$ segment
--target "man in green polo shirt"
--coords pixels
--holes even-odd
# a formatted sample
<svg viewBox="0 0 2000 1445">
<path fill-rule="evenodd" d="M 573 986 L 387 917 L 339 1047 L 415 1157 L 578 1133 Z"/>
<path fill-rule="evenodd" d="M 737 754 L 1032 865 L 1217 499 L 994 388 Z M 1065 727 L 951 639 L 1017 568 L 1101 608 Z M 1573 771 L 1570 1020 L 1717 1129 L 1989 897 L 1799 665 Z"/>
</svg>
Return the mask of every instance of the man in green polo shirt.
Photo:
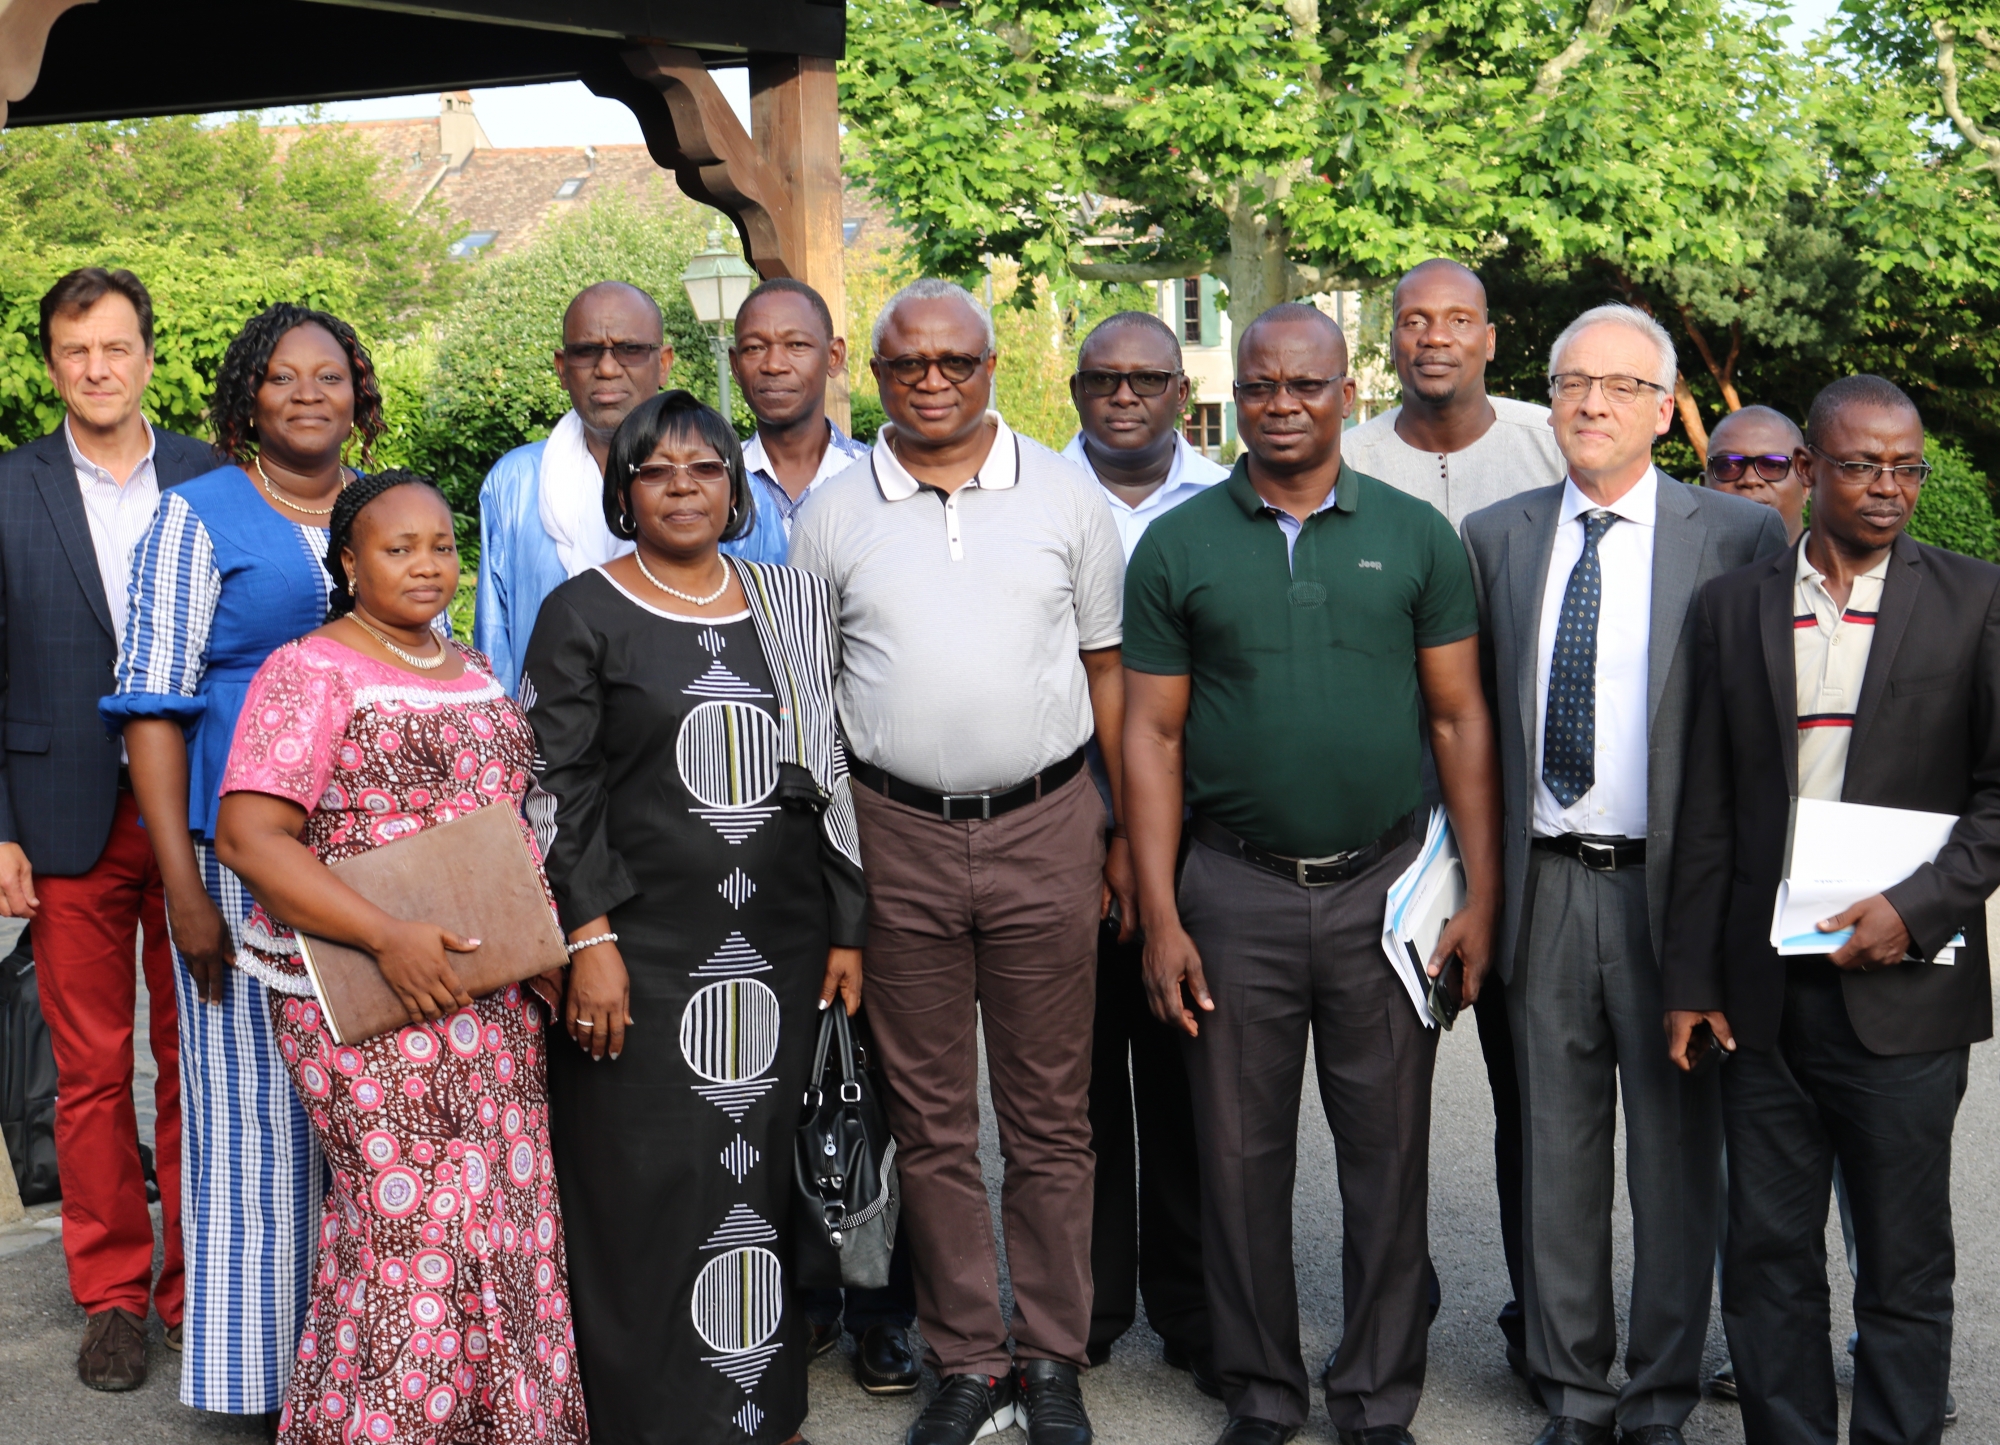
<svg viewBox="0 0 2000 1445">
<path fill-rule="evenodd" d="M 1241 333 L 1235 387 L 1244 453 L 1230 478 L 1152 524 L 1129 564 L 1125 605 L 1126 799 L 1153 1009 L 1184 1030 L 1203 1182 L 1203 1247 L 1218 1379 L 1231 1417 L 1217 1445 L 1283 1445 L 1309 1416 L 1308 1378 L 1300 1353 L 1291 1228 L 1297 1118 L 1308 1034 L 1339 1155 L 1346 1244 L 1344 1339 L 1321 1381 L 1342 1445 L 1407 1443 L 1425 1371 L 1429 1098 L 1437 1035 L 1380 948 L 1386 893 L 1422 843 L 1420 728 L 1427 722 L 1444 799 L 1464 863 L 1469 895 L 1428 962 L 1433 975 L 1457 953 L 1469 1003 L 1488 964 L 1499 892 L 1499 775 L 1478 669 L 1476 604 L 1466 556 L 1448 521 L 1431 506 L 1341 465 L 1341 428 L 1355 398 L 1341 329 L 1313 307 L 1286 303 L 1266 312 Z M 1184 816 L 1193 845 L 1175 885 Z"/>
</svg>

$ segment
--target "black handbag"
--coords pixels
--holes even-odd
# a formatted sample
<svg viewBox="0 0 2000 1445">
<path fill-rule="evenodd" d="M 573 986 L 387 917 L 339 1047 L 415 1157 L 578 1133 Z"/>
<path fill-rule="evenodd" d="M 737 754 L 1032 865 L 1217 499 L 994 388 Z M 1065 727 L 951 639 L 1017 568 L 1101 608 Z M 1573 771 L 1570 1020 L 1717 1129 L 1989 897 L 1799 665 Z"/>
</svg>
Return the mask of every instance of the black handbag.
<svg viewBox="0 0 2000 1445">
<path fill-rule="evenodd" d="M 795 1276 L 807 1287 L 883 1288 L 887 1285 L 901 1202 L 894 1161 L 896 1148 L 881 1105 L 879 1085 L 859 1059 L 845 1010 L 837 999 L 824 1013 L 795 1141 Z M 837 1054 L 838 1080 L 829 1082 L 827 1073 Z"/>
<path fill-rule="evenodd" d="M 16 949 L 0 963 L 0 1136 L 4 1138 L 23 1205 L 34 1205 L 59 1199 L 61 1191 L 55 1145 L 57 1077 L 49 1032 L 41 1010 L 30 931 L 20 937 Z"/>
</svg>

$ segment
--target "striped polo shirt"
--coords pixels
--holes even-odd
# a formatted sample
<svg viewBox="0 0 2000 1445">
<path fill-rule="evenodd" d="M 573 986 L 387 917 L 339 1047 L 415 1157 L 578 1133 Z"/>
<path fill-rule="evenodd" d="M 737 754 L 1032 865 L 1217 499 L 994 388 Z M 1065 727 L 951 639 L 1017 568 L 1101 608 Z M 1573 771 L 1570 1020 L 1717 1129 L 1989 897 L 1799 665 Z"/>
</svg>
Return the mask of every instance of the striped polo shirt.
<svg viewBox="0 0 2000 1445">
<path fill-rule="evenodd" d="M 1873 569 L 1855 578 L 1846 608 L 1839 607 L 1825 588 L 1823 575 L 1810 563 L 1804 539 L 1798 547 L 1793 627 L 1797 692 L 1798 733 L 1797 756 L 1799 797 L 1835 801 L 1841 798 L 1850 739 L 1866 669 L 1889 560 L 1887 552 Z"/>
</svg>

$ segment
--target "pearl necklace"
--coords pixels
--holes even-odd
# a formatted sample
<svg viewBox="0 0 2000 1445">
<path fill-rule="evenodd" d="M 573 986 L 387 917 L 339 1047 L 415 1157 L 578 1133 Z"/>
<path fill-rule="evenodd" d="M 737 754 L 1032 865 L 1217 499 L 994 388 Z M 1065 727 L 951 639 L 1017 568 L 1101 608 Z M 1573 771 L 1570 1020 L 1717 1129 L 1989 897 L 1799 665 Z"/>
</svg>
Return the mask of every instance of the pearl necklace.
<svg viewBox="0 0 2000 1445">
<path fill-rule="evenodd" d="M 387 650 L 412 667 L 427 671 L 440 667 L 449 655 L 442 639 L 433 633 L 433 639 L 437 645 L 437 655 L 432 657 L 419 657 L 403 649 L 385 635 L 350 612 L 347 618 L 375 639 Z"/>
<path fill-rule="evenodd" d="M 721 563 L 722 569 L 722 582 L 716 589 L 706 596 L 695 596 L 672 587 L 660 581 L 646 566 L 636 547 L 633 555 L 635 563 L 648 581 L 657 589 L 696 606 L 708 605 L 721 598 L 728 588 L 731 576 L 727 563 Z"/>
<path fill-rule="evenodd" d="M 334 509 L 333 505 L 326 508 L 311 508 L 293 500 L 278 490 L 270 480 L 261 465 L 261 453 L 253 457 L 253 465 L 266 492 L 276 502 L 302 514 L 317 516 L 329 516 Z M 344 467 L 340 490 L 344 490 L 348 480 Z"/>
</svg>

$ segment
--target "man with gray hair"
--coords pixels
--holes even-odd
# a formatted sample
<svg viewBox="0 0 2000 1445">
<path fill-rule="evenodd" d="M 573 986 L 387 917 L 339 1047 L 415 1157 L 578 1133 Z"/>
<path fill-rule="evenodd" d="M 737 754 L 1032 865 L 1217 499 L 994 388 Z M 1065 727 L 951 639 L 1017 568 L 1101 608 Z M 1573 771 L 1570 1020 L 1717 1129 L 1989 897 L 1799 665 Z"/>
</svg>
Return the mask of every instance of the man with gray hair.
<svg viewBox="0 0 2000 1445">
<path fill-rule="evenodd" d="M 1090 478 L 1049 450 L 1012 432 L 989 406 L 996 360 L 990 317 L 961 286 L 923 279 L 892 296 L 874 327 L 872 368 L 888 418 L 869 457 L 819 487 L 799 508 L 790 563 L 829 579 L 837 593 L 844 662 L 836 696 L 850 756 L 863 863 L 869 879 L 868 1003 L 897 1147 L 921 1326 L 940 1389 L 908 1432 L 908 1445 L 962 1445 L 1020 1422 L 1031 1445 L 1089 1445 L 1092 1435 L 1078 1383 L 1090 1323 L 1093 1160 L 1088 1112 L 1098 928 L 1115 888 L 1132 917 L 1131 862 L 1124 838 L 1105 839 L 1103 805 L 1085 767 L 1087 743 L 1097 738 L 1116 804 L 1122 794 L 1122 553 L 1111 517 Z M 1013 1295 L 1012 1321 L 1001 1313 L 996 1246 L 979 1156 L 978 1047 L 981 1030 L 1006 1169 L 1002 1210 Z"/>
<path fill-rule="evenodd" d="M 1524 1316 L 1528 1370 L 1551 1416 L 1536 1445 L 1613 1445 L 1680 1445 L 1680 1427 L 1698 1400 L 1715 1249 L 1720 1156 L 1720 1102 L 1715 1073 L 1677 1071 L 1662 1048 L 1661 954 L 1691 706 L 1691 607 L 1707 580 L 1785 550 L 1785 528 L 1775 510 L 1668 478 L 1652 464 L 1652 445 L 1672 424 L 1676 356 L 1670 336 L 1647 314 L 1627 305 L 1590 309 L 1561 332 L 1550 353 L 1552 420 L 1567 478 L 1475 512 L 1462 526 L 1480 601 L 1483 661 L 1498 733 L 1504 796 L 1504 911 L 1497 952 L 1513 1032 L 1524 1113 Z M 1612 1279 L 1615 1115 L 1622 1092 L 1635 1252 L 1625 1384 L 1612 1385 L 1618 1326 Z"/>
</svg>

